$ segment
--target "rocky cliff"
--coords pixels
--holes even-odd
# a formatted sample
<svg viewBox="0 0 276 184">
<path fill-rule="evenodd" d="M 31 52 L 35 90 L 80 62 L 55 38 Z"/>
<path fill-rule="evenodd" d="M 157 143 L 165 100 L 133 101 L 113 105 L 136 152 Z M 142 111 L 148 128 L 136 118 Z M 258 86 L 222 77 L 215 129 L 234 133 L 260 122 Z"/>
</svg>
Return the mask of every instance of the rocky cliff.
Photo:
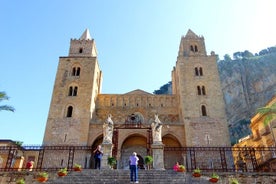
<svg viewBox="0 0 276 184">
<path fill-rule="evenodd" d="M 226 104 L 226 111 L 227 119 L 229 124 L 231 137 L 232 141 L 236 142 L 242 136 L 249 133 L 247 127 L 250 122 L 250 118 L 256 113 L 256 109 L 265 105 L 276 93 L 276 52 L 268 54 L 233 60 L 223 60 L 218 62 L 218 67 L 220 75 L 221 80 L 221 84 L 224 95 L 224 99 Z"/>
</svg>

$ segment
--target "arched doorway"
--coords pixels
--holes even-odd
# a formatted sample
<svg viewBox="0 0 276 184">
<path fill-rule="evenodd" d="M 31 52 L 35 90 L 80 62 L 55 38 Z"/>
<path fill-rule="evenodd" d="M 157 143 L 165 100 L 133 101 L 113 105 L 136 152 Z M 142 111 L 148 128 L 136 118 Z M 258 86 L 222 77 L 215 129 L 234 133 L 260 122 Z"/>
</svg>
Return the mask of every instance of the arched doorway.
<svg viewBox="0 0 276 184">
<path fill-rule="evenodd" d="M 122 145 L 121 150 L 121 156 L 119 164 L 119 168 L 122 169 L 129 169 L 129 160 L 130 154 L 131 156 L 133 152 L 136 152 L 139 159 L 138 166 L 140 169 L 144 169 L 144 159 L 143 159 L 147 154 L 147 138 L 139 134 L 133 134 L 125 139 Z"/>
<path fill-rule="evenodd" d="M 177 162 L 178 162 L 185 165 L 184 160 L 182 154 L 182 152 L 178 151 L 167 151 L 165 152 L 164 153 L 164 165 L 165 169 L 172 169 L 174 164 Z M 174 136 L 170 134 L 168 134 L 162 137 L 162 141 L 166 148 L 167 147 L 181 147 L 181 145 L 177 138 Z"/>
<path fill-rule="evenodd" d="M 92 147 L 91 156 L 89 160 L 88 168 L 93 169 L 94 169 L 95 164 L 93 151 L 97 148 L 97 146 L 102 144 L 103 140 L 103 135 L 100 136 L 93 142 Z"/>
</svg>

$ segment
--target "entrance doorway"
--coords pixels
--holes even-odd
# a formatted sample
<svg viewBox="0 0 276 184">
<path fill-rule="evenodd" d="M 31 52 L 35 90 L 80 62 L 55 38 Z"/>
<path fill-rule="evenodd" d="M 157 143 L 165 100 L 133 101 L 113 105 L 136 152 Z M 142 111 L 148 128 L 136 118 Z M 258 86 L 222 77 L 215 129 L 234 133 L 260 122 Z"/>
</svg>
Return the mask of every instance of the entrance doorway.
<svg viewBox="0 0 276 184">
<path fill-rule="evenodd" d="M 134 134 L 125 139 L 125 140 L 122 145 L 121 150 L 121 157 L 118 165 L 120 169 L 129 169 L 129 157 L 133 154 L 131 153 L 136 152 L 139 159 L 138 166 L 140 169 L 144 169 L 144 158 L 147 154 L 147 141 L 146 137 L 143 136 L 138 134 Z"/>
</svg>

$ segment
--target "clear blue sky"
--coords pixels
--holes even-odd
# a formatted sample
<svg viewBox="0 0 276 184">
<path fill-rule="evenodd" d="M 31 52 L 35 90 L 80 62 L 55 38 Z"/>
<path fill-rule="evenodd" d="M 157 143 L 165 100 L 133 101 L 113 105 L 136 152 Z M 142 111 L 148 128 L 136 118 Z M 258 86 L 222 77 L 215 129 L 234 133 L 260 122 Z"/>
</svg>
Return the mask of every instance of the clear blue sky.
<svg viewBox="0 0 276 184">
<path fill-rule="evenodd" d="M 226 53 L 232 56 L 233 52 L 248 50 L 254 53 L 276 44 L 275 8 L 276 0 L 188 0 L 124 0 L 80 0 L 76 1 L 60 0 L 1 0 L 0 5 L 0 22 L 1 26 L 0 33 L 1 40 L 0 57 L 1 68 L 0 91 L 5 91 L 10 97 L 9 101 L 1 102 L 1 105 L 7 104 L 15 107 L 15 113 L 0 111 L 0 139 L 9 139 L 22 141 L 26 144 L 41 144 L 47 119 L 58 61 L 60 56 L 68 56 L 70 39 L 80 37 L 84 30 L 88 28 L 97 45 L 99 62 L 103 75 L 103 88 L 102 93 L 112 93 L 121 94 L 137 89 L 152 92 L 171 80 L 171 72 L 175 64 L 181 36 L 186 34 L 189 28 L 199 35 L 204 35 L 207 53 L 214 51 L 222 58 Z"/>
</svg>

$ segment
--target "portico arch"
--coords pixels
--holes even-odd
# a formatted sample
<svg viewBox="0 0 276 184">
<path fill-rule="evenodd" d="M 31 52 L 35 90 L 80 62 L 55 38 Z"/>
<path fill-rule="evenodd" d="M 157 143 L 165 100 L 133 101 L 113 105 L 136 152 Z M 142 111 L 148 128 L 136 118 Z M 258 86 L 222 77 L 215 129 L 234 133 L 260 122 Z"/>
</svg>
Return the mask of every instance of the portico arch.
<svg viewBox="0 0 276 184">
<path fill-rule="evenodd" d="M 167 151 L 165 152 L 164 153 L 164 165 L 165 169 L 172 169 L 172 168 L 175 163 L 175 162 L 179 162 L 180 164 L 184 164 L 184 160 L 182 156 L 182 153 L 177 151 Z M 179 141 L 174 135 L 170 134 L 167 134 L 162 137 L 162 141 L 165 147 L 181 147 L 181 145 Z"/>
<path fill-rule="evenodd" d="M 94 170 L 94 163 L 95 165 L 94 161 L 94 157 L 93 150 L 95 150 L 97 146 L 102 144 L 103 140 L 103 136 L 101 133 L 101 135 L 97 137 L 94 141 L 91 146 L 92 146 L 91 156 L 89 162 L 88 168 L 93 168 Z"/>
<path fill-rule="evenodd" d="M 136 152 L 138 157 L 139 157 L 138 167 L 141 169 L 144 169 L 144 162 L 143 158 L 147 155 L 147 138 L 144 136 L 140 134 L 135 133 L 127 137 L 123 142 L 121 148 L 121 155 L 119 164 L 119 168 L 124 169 L 129 169 L 129 160 L 130 154 L 131 156 L 133 152 Z"/>
</svg>

